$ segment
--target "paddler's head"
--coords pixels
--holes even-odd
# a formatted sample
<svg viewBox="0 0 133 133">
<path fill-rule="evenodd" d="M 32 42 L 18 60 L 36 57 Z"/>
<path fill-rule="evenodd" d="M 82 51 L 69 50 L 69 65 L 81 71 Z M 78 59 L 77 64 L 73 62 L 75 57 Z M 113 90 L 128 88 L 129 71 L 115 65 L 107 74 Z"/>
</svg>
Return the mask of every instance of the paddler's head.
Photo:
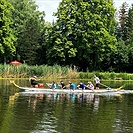
<svg viewBox="0 0 133 133">
<path fill-rule="evenodd" d="M 38 76 L 34 76 L 35 80 L 37 77 Z"/>
</svg>

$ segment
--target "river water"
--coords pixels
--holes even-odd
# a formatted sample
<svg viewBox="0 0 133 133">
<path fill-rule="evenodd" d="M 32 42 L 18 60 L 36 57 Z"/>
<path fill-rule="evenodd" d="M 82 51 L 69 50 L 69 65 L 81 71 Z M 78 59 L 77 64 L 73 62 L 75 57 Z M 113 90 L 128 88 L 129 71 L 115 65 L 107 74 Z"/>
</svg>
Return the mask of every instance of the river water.
<svg viewBox="0 0 133 133">
<path fill-rule="evenodd" d="M 93 95 L 95 94 L 80 94 L 68 93 L 70 94 L 56 93 L 35 93 L 23 92 L 12 85 L 9 80 L 0 80 L 0 133 L 133 133 L 133 93 L 121 94 Z M 132 86 L 133 82 L 127 82 L 129 81 L 122 82 L 112 82 L 111 83 L 105 82 L 103 83 L 108 85 L 117 87 L 124 84 L 124 89 L 132 90 L 133 88 Z M 22 86 L 26 86 L 28 83 L 28 81 L 22 80 L 15 81 Z M 45 80 L 41 82 L 46 82 Z"/>
</svg>

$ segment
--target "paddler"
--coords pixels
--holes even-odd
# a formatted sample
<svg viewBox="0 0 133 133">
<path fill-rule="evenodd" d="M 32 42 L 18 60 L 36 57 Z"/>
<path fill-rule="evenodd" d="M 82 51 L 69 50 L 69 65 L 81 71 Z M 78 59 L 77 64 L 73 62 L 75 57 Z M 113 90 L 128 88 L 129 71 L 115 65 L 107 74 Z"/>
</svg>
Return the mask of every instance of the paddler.
<svg viewBox="0 0 133 133">
<path fill-rule="evenodd" d="M 66 87 L 63 81 L 62 80 L 60 81 L 61 89 L 66 89 Z"/>
<path fill-rule="evenodd" d="M 86 85 L 84 83 L 80 82 L 78 86 L 79 89 L 85 90 L 86 89 Z"/>
<path fill-rule="evenodd" d="M 94 84 L 93 86 L 92 82 L 88 82 L 87 88 L 90 90 L 94 90 Z"/>
<path fill-rule="evenodd" d="M 56 81 L 52 81 L 51 89 L 54 89 L 52 90 L 57 89 L 58 89 L 58 84 L 54 82 Z"/>
<path fill-rule="evenodd" d="M 95 74 L 94 76 L 95 88 L 96 90 L 99 89 L 100 85 L 100 80 Z"/>
<path fill-rule="evenodd" d="M 36 79 L 37 77 L 38 76 L 33 76 L 33 77 L 29 79 L 31 86 L 32 87 L 38 87 L 38 83 Z"/>
<path fill-rule="evenodd" d="M 70 81 L 69 80 L 69 84 L 70 90 L 75 90 L 76 89 L 76 85 Z"/>
</svg>

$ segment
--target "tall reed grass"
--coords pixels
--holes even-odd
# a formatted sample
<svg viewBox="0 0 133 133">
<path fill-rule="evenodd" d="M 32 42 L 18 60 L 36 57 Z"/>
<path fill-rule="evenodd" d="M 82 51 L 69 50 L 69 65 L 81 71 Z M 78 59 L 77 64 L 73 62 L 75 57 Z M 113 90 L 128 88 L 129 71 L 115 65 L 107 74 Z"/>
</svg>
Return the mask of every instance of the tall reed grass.
<svg viewBox="0 0 133 133">
<path fill-rule="evenodd" d="M 46 78 L 44 79 L 53 78 L 78 78 L 78 73 L 74 70 L 72 70 L 72 68 L 67 66 L 63 67 L 62 67 L 58 65 L 50 66 L 46 65 L 34 66 L 30 66 L 26 64 L 23 64 L 19 66 L 4 64 L 5 65 L 0 64 L 0 77 L 3 78 L 27 78 L 31 77 L 35 75 L 41 78 Z"/>
<path fill-rule="evenodd" d="M 105 72 L 78 72 L 77 70 L 73 70 L 72 68 L 68 66 L 64 66 L 64 67 L 58 65 L 50 66 L 46 65 L 34 66 L 30 66 L 26 64 L 23 64 L 19 66 L 12 65 L 6 64 L 0 64 L 0 78 L 27 78 L 31 77 L 35 75 L 40 78 L 45 79 L 64 79 L 84 79 L 93 80 L 94 76 L 94 74 L 98 76 L 101 80 L 133 80 L 133 74 L 125 73 Z"/>
</svg>

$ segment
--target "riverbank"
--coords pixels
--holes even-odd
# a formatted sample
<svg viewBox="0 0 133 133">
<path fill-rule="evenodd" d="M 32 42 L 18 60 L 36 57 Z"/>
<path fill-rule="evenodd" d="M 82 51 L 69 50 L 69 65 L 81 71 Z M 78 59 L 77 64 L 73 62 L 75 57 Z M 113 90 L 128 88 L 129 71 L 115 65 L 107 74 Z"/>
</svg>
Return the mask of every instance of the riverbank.
<svg viewBox="0 0 133 133">
<path fill-rule="evenodd" d="M 106 72 L 79 72 L 75 69 L 72 69 L 72 68 L 68 66 L 62 67 L 58 65 L 50 66 L 46 65 L 34 66 L 30 66 L 26 64 L 23 64 L 19 66 L 10 65 L 6 64 L 2 65 L 0 65 L 0 78 L 28 78 L 33 76 L 34 75 L 41 79 L 88 79 L 93 80 L 93 76 L 94 74 L 98 76 L 101 80 L 133 80 L 133 74 L 129 73 L 124 73 Z"/>
</svg>

